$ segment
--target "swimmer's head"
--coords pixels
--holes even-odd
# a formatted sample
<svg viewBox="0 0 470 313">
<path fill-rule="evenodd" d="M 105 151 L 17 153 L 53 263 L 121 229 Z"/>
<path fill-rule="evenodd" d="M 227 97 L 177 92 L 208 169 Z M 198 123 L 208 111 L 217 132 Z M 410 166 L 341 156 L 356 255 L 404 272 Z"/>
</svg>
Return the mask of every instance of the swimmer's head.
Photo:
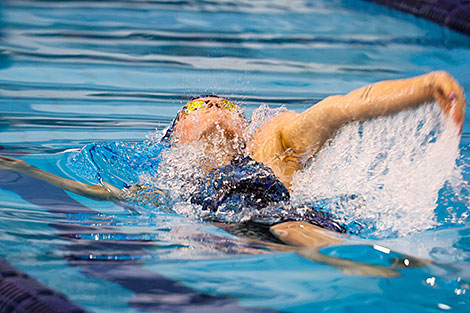
<svg viewBox="0 0 470 313">
<path fill-rule="evenodd" d="M 217 135 L 221 135 L 227 139 L 232 139 L 238 137 L 242 137 L 244 128 L 246 127 L 246 121 L 242 114 L 241 109 L 238 105 L 226 99 L 212 95 L 206 95 L 191 99 L 180 111 L 173 126 L 171 137 L 180 143 L 190 143 L 205 138 L 210 138 Z"/>
</svg>

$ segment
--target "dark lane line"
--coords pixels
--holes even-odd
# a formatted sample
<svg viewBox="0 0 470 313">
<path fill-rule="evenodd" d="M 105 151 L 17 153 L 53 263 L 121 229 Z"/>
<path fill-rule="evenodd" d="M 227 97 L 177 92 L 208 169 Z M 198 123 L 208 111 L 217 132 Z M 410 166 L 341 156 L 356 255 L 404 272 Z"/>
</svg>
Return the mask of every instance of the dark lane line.
<svg viewBox="0 0 470 313">
<path fill-rule="evenodd" d="M 72 302 L 62 294 L 53 290 L 20 271 L 15 268 L 5 260 L 0 258 L 0 312 L 33 313 L 86 313 L 87 311 Z"/>
<path fill-rule="evenodd" d="M 140 261 L 133 259 L 86 259 L 75 252 L 85 249 L 89 253 L 91 249 L 97 248 L 101 245 L 94 246 L 82 244 L 88 240 L 83 240 L 77 235 L 72 237 L 70 231 L 81 233 L 94 233 L 105 230 L 109 234 L 110 229 L 113 235 L 120 235 L 111 224 L 99 227 L 73 223 L 69 216 L 70 223 L 55 223 L 49 225 L 59 231 L 59 236 L 69 241 L 70 245 L 64 245 L 60 247 L 69 265 L 77 267 L 87 276 L 114 282 L 134 292 L 136 296 L 129 300 L 129 304 L 140 311 L 153 312 L 219 312 L 223 311 L 232 312 L 279 312 L 271 309 L 254 309 L 241 307 L 236 299 L 216 296 L 196 291 L 164 276 L 144 269 Z M 102 218 L 98 212 L 87 207 L 70 197 L 61 189 L 34 178 L 14 172 L 0 169 L 0 188 L 15 192 L 26 201 L 43 208 L 50 212 L 63 215 L 68 214 L 90 214 L 101 219 L 104 224 L 111 223 L 111 219 Z M 137 241 L 137 245 L 132 245 L 132 249 L 141 250 L 149 246 L 149 241 Z M 117 241 L 114 245 L 129 251 L 126 241 L 121 247 Z"/>
</svg>

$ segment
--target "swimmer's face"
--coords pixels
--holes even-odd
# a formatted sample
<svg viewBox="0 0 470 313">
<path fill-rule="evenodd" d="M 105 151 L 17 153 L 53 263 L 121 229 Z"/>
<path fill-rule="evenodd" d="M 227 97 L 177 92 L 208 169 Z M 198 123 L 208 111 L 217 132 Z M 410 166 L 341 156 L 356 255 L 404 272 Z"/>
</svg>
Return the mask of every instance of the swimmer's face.
<svg viewBox="0 0 470 313">
<path fill-rule="evenodd" d="M 227 139 L 242 138 L 243 131 L 246 126 L 246 121 L 237 110 L 238 107 L 234 105 L 226 99 L 218 97 L 202 97 L 191 101 L 185 106 L 191 110 L 183 110 L 177 123 L 174 130 L 174 139 L 181 143 L 188 143 L 197 141 L 203 139 L 209 139 L 215 136 L 222 135 Z"/>
</svg>

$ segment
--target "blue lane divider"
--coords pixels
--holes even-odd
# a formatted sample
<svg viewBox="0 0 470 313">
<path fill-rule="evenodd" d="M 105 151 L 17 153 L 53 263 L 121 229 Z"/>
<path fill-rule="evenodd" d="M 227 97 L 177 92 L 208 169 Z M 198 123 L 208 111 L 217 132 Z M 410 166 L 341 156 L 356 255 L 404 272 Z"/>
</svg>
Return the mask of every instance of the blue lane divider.
<svg viewBox="0 0 470 313">
<path fill-rule="evenodd" d="M 87 276 L 105 280 L 116 283 L 134 292 L 135 297 L 129 300 L 129 304 L 140 311 L 151 312 L 219 312 L 223 311 L 230 312 L 279 312 L 271 309 L 254 309 L 241 307 L 236 300 L 198 292 L 177 282 L 157 273 L 149 271 L 143 268 L 139 260 L 131 259 L 120 260 L 108 259 L 102 259 L 96 260 L 77 257 L 77 251 L 97 251 L 98 246 L 91 245 L 89 241 L 81 239 L 72 233 L 97 233 L 96 226 L 68 223 L 49 224 L 59 231 L 59 236 L 68 240 L 69 244 L 60 247 L 64 253 L 69 265 L 77 267 Z M 57 214 L 69 214 L 74 213 L 99 214 L 94 210 L 90 209 L 72 198 L 63 190 L 35 178 L 15 172 L 0 169 L 0 188 L 15 192 L 24 200 Z M 111 226 L 102 226 L 101 231 L 119 235 L 118 228 Z M 147 240 L 142 242 L 142 249 L 153 243 Z M 127 243 L 123 240 L 122 245 L 124 249 Z M 121 242 L 111 243 L 120 246 Z"/>
<path fill-rule="evenodd" d="M 425 18 L 439 24 L 466 34 L 470 35 L 470 1 L 466 0 L 367 0 L 401 11 Z"/>
<path fill-rule="evenodd" d="M 26 313 L 86 313 L 86 311 L 70 301 L 63 295 L 49 288 L 11 266 L 7 261 L 0 259 L 0 312 L 5 313 L 9 312 Z"/>
</svg>

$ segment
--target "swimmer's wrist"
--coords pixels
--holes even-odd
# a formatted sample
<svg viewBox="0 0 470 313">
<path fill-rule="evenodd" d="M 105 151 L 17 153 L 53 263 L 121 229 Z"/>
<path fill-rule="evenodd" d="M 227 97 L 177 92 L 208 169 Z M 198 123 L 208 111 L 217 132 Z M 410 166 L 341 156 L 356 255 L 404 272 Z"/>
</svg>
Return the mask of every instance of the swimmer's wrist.
<svg viewBox="0 0 470 313">
<path fill-rule="evenodd" d="M 436 71 L 429 73 L 430 77 L 430 86 L 433 93 L 433 98 L 435 94 L 437 92 L 445 93 L 444 92 L 443 87 L 446 83 L 454 81 L 454 79 L 448 72 L 444 71 Z M 446 94 L 444 94 L 444 96 L 449 96 Z M 437 100 L 439 99 L 434 99 Z"/>
</svg>

